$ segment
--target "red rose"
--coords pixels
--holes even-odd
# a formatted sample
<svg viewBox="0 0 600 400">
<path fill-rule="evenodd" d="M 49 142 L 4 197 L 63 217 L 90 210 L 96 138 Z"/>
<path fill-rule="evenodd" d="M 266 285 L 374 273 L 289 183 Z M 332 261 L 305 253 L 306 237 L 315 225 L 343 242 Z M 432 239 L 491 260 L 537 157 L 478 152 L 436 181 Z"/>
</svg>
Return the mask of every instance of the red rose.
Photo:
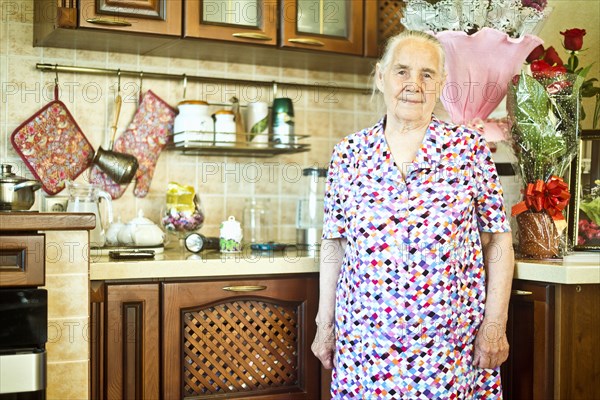
<svg viewBox="0 0 600 400">
<path fill-rule="evenodd" d="M 567 72 L 565 67 L 562 65 L 550 66 L 546 61 L 542 60 L 538 60 L 531 63 L 531 67 L 532 75 L 536 78 L 550 78 L 558 76 Z"/>
<path fill-rule="evenodd" d="M 544 57 L 544 61 L 546 61 L 549 65 L 554 66 L 559 65 L 563 66 L 563 62 L 553 46 L 552 46 L 547 49 L 546 50 Z"/>
<path fill-rule="evenodd" d="M 564 44 L 565 49 L 572 51 L 577 51 L 581 49 L 583 44 L 583 38 L 586 34 L 585 29 L 581 29 L 573 28 L 574 29 L 569 29 L 564 32 L 560 32 L 564 37 Z"/>
<path fill-rule="evenodd" d="M 529 63 L 533 62 L 533 61 L 541 59 L 544 56 L 545 52 L 543 45 L 539 45 L 534 49 L 532 51 L 529 55 L 526 60 Z"/>
</svg>

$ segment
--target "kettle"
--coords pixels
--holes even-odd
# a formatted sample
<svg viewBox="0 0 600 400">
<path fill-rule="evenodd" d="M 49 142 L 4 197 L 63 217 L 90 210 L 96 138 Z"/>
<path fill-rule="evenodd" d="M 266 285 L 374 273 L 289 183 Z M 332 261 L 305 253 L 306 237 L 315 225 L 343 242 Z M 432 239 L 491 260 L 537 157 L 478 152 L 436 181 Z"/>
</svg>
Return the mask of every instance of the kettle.
<svg viewBox="0 0 600 400">
<path fill-rule="evenodd" d="M 67 181 L 66 186 L 68 194 L 67 212 L 92 213 L 96 215 L 96 226 L 90 233 L 90 247 L 95 248 L 104 246 L 106 238 L 99 207 L 100 198 L 106 200 L 106 208 L 108 216 L 108 223 L 111 224 L 113 220 L 112 203 L 110 194 L 101 190 L 97 185 L 89 185 L 77 183 L 71 181 Z"/>
<path fill-rule="evenodd" d="M 157 246 L 163 244 L 165 237 L 165 233 L 153 222 L 147 218 L 145 218 L 142 210 L 138 210 L 138 215 L 119 230 L 117 237 L 120 244 L 142 246 Z"/>
</svg>

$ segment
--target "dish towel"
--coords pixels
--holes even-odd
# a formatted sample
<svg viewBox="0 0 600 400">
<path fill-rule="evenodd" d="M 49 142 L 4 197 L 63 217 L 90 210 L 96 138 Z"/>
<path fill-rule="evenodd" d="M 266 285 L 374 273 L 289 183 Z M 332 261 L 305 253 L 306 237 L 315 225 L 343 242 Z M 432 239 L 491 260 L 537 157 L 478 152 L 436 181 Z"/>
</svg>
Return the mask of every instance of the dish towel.
<svg viewBox="0 0 600 400">
<path fill-rule="evenodd" d="M 147 196 L 156 165 L 161 152 L 168 142 L 169 136 L 172 131 L 176 110 L 150 90 L 148 90 L 142 97 L 140 104 L 132 120 L 127 129 L 115 142 L 115 151 L 131 154 L 137 158 L 139 166 L 135 177 L 136 181 L 134 191 L 134 195 L 141 198 Z"/>
</svg>

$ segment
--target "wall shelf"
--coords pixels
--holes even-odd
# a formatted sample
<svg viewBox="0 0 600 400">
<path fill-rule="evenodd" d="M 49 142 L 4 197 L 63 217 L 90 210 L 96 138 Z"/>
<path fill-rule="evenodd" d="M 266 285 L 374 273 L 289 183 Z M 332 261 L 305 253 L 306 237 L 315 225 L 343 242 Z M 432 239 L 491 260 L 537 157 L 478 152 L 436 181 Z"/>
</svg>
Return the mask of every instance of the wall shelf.
<svg viewBox="0 0 600 400">
<path fill-rule="evenodd" d="M 176 133 L 170 136 L 170 140 L 166 150 L 178 151 L 185 155 L 228 156 L 255 157 L 263 158 L 286 154 L 291 154 L 305 152 L 310 150 L 310 145 L 301 141 L 309 137 L 306 135 L 293 135 L 293 143 L 273 143 L 271 134 L 264 134 L 254 135 L 254 140 L 259 139 L 258 141 L 248 141 L 248 134 L 236 134 L 235 141 L 227 142 L 214 140 L 215 134 L 211 132 L 186 131 Z"/>
</svg>

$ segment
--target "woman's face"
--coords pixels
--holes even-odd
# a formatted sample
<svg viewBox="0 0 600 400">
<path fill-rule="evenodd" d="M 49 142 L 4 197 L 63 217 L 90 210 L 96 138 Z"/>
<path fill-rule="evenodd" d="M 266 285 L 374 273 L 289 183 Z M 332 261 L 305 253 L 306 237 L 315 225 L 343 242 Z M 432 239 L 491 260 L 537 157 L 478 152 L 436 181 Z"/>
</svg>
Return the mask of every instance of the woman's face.
<svg viewBox="0 0 600 400">
<path fill-rule="evenodd" d="M 391 61 L 385 70 L 381 70 L 381 66 L 378 63 L 376 76 L 378 89 L 383 93 L 386 106 L 388 119 L 393 118 L 398 122 L 410 122 L 429 121 L 440 94 L 445 78 L 439 54 L 435 46 L 425 41 L 409 38 L 400 42 L 393 51 Z"/>
</svg>

